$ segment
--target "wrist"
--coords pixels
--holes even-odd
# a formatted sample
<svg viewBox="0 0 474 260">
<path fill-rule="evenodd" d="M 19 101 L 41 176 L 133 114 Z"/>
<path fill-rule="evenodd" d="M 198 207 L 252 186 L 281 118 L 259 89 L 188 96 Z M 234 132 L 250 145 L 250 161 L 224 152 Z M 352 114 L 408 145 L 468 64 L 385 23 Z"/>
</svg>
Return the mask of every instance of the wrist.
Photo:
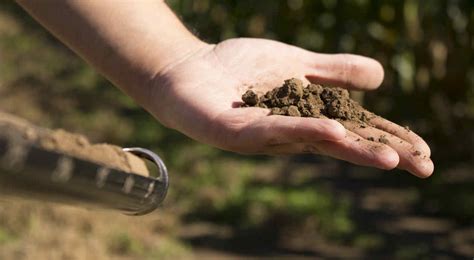
<svg viewBox="0 0 474 260">
<path fill-rule="evenodd" d="M 113 59 L 107 61 L 104 67 L 113 73 L 104 73 L 109 79 L 141 105 L 148 110 L 154 105 L 155 101 L 150 98 L 150 92 L 152 88 L 157 88 L 156 79 L 165 70 L 171 67 L 190 56 L 198 50 L 208 45 L 196 37 L 183 25 L 166 3 L 162 2 L 156 2 L 156 15 L 149 14 L 142 19 L 138 18 L 127 31 L 126 35 L 126 39 L 121 39 L 111 48 L 119 55 L 113 55 L 124 61 L 124 64 L 118 63 Z"/>
<path fill-rule="evenodd" d="M 193 35 L 194 39 L 188 39 L 178 44 L 174 47 L 172 52 L 168 53 L 169 57 L 167 60 L 168 62 L 156 68 L 155 72 L 146 79 L 148 80 L 144 85 L 146 100 L 140 104 L 159 121 L 167 127 L 175 129 L 177 128 L 175 120 L 176 111 L 172 111 L 179 106 L 181 93 L 179 87 L 186 85 L 189 74 L 185 72 L 188 63 L 195 61 L 207 53 L 215 46 L 197 39 Z"/>
<path fill-rule="evenodd" d="M 202 50 L 207 48 L 210 44 L 202 41 L 198 38 L 191 34 L 192 33 L 186 32 L 188 33 L 177 37 L 168 43 L 168 47 L 163 48 L 163 53 L 159 56 L 163 58 L 161 58 L 158 64 L 154 64 L 152 68 L 148 69 L 151 73 L 150 78 L 155 80 L 165 74 L 166 72 L 190 57 L 194 55 Z"/>
</svg>

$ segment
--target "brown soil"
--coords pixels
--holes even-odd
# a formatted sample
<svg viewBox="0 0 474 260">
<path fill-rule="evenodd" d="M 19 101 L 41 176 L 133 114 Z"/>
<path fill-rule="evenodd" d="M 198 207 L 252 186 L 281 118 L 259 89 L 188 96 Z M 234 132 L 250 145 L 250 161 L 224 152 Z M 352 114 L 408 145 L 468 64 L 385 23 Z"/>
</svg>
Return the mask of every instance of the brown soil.
<svg viewBox="0 0 474 260">
<path fill-rule="evenodd" d="M 115 169 L 127 172 L 148 176 L 149 173 L 143 160 L 132 154 L 124 151 L 119 147 L 107 144 L 91 144 L 85 136 L 74 134 L 61 130 L 50 130 L 37 127 L 22 119 L 0 112 L 0 135 L 11 137 L 21 138 L 25 141 L 33 144 L 47 150 L 59 152 L 81 159 L 90 161 Z"/>
<path fill-rule="evenodd" d="M 311 117 L 319 118 L 324 117 L 338 120 L 339 121 L 350 121 L 358 123 L 362 127 L 370 125 L 369 121 L 374 115 L 349 97 L 349 92 L 344 89 L 336 87 L 332 88 L 314 84 L 310 84 L 304 87 L 303 82 L 298 79 L 292 78 L 285 81 L 283 85 L 272 90 L 260 97 L 254 92 L 250 90 L 243 94 L 242 99 L 246 103 L 242 106 L 254 106 L 271 109 L 271 114 L 276 115 Z M 380 142 L 389 141 L 381 137 Z"/>
</svg>

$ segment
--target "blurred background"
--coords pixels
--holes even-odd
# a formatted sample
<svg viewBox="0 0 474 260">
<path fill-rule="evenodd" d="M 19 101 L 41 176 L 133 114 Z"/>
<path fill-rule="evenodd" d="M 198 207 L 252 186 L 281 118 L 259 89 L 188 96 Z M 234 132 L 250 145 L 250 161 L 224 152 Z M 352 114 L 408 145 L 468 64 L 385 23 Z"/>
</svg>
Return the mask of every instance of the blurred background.
<svg viewBox="0 0 474 260">
<path fill-rule="evenodd" d="M 0 1 L 0 109 L 16 114 L 44 127 L 61 128 L 84 134 L 96 142 L 107 142 L 123 146 L 138 146 L 150 148 L 163 156 L 169 168 L 171 179 L 170 193 L 162 208 L 145 217 L 127 217 L 114 212 L 76 208 L 55 204 L 0 198 L 0 259 L 132 259 L 283 256 L 292 257 L 350 258 L 390 256 L 403 259 L 474 258 L 474 2 L 467 0 L 441 1 L 388 0 L 250 1 L 173 0 L 167 1 L 192 31 L 206 41 L 215 42 L 234 37 L 260 37 L 278 40 L 315 51 L 328 53 L 347 52 L 373 57 L 382 63 L 386 71 L 384 84 L 379 90 L 368 93 L 353 93 L 371 110 L 397 123 L 409 126 L 430 144 L 436 169 L 432 178 L 421 180 L 400 170 L 384 171 L 355 166 L 327 158 L 306 155 L 286 157 L 240 156 L 197 143 L 178 133 L 162 126 L 41 27 L 11 1 Z"/>
</svg>

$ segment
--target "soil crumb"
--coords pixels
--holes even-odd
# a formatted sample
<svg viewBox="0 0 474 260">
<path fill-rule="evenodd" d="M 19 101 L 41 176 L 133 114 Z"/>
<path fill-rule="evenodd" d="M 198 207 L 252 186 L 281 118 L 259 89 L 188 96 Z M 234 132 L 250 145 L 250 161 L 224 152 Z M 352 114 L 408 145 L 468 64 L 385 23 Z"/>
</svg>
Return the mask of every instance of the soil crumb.
<svg viewBox="0 0 474 260">
<path fill-rule="evenodd" d="M 27 121 L 5 113 L 0 112 L 0 135 L 15 138 L 20 138 L 24 141 L 40 147 L 46 150 L 60 152 L 77 158 L 94 162 L 108 167 L 126 172 L 148 176 L 149 173 L 144 161 L 136 156 L 130 153 L 122 151 L 121 147 L 107 144 L 91 144 L 87 138 L 81 135 L 75 134 L 62 130 L 51 130 L 38 127 L 33 125 Z"/>
<path fill-rule="evenodd" d="M 378 140 L 379 142 L 385 144 L 389 144 L 390 142 L 386 137 L 386 135 L 381 135 Z"/>
<path fill-rule="evenodd" d="M 244 107 L 249 107 L 253 106 L 271 109 L 271 114 L 301 117 L 329 118 L 341 121 L 350 121 L 358 123 L 360 127 L 364 128 L 368 125 L 370 125 L 369 120 L 374 117 L 373 113 L 369 112 L 356 102 L 349 97 L 349 92 L 344 89 L 336 87 L 326 87 L 314 84 L 310 84 L 304 87 L 302 81 L 296 78 L 292 78 L 284 81 L 283 85 L 272 90 L 260 97 L 251 90 L 246 91 L 242 97 Z"/>
</svg>

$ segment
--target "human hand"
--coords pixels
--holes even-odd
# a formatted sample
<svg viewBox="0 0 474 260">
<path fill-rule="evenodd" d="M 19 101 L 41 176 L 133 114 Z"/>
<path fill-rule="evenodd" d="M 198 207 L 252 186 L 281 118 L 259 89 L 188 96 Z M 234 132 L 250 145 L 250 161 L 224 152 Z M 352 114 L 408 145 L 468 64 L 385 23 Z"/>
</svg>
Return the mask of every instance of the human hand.
<svg viewBox="0 0 474 260">
<path fill-rule="evenodd" d="M 149 95 L 145 107 L 160 121 L 167 126 L 175 129 L 199 141 L 230 151 L 252 154 L 287 154 L 310 153 L 325 155 L 357 164 L 385 169 L 400 168 L 406 170 L 419 177 L 428 177 L 433 171 L 434 166 L 430 158 L 430 150 L 427 144 L 416 134 L 380 117 L 373 118 L 371 122 L 375 127 L 360 128 L 347 123 L 343 126 L 335 120 L 269 115 L 269 110 L 255 107 L 241 108 L 241 95 L 251 86 L 256 93 L 263 93 L 281 84 L 284 80 L 293 77 L 303 79 L 309 82 L 331 85 L 360 90 L 371 90 L 377 88 L 383 80 L 383 69 L 379 63 L 371 59 L 354 55 L 342 54 L 332 55 L 313 53 L 300 48 L 269 40 L 240 38 L 228 40 L 215 45 L 202 45 L 189 55 L 167 66 L 158 74 L 149 88 Z M 367 140 L 366 137 L 385 135 L 389 142 L 385 144 Z"/>
</svg>

